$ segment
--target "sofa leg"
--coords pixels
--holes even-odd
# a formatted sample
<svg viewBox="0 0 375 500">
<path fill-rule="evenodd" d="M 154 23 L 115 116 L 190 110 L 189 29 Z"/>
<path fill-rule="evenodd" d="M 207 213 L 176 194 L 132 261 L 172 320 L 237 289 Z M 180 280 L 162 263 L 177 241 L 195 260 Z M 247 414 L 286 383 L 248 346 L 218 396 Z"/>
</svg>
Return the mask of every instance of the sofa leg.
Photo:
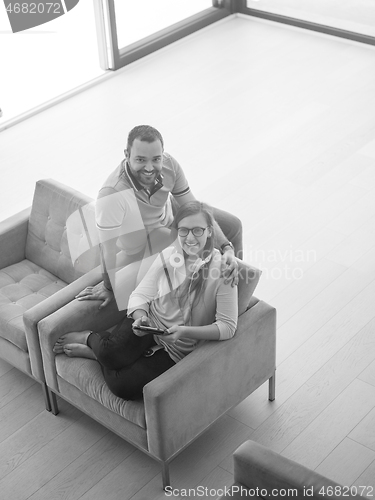
<svg viewBox="0 0 375 500">
<path fill-rule="evenodd" d="M 169 467 L 169 463 L 163 461 L 162 464 L 162 476 L 163 489 L 164 491 L 167 486 L 170 486 L 170 480 Z"/>
<path fill-rule="evenodd" d="M 41 383 L 42 387 L 44 398 L 46 410 L 50 412 L 52 409 L 49 395 L 49 391 L 47 386 L 45 383 Z"/>
<path fill-rule="evenodd" d="M 56 395 L 52 390 L 48 388 L 50 399 L 51 404 L 51 408 L 52 414 L 56 416 L 59 412 Z"/>
<path fill-rule="evenodd" d="M 275 371 L 273 375 L 269 380 L 269 399 L 270 401 L 274 401 L 275 399 L 275 378 L 276 376 Z"/>
</svg>

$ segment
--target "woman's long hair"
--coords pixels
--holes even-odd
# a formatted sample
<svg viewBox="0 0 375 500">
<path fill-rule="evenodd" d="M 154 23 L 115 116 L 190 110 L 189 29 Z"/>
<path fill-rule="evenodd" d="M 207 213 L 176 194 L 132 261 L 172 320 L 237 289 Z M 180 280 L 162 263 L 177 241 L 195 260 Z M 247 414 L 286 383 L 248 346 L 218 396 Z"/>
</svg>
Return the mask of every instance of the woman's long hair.
<svg viewBox="0 0 375 500">
<path fill-rule="evenodd" d="M 183 283 L 176 291 L 176 295 L 179 301 L 181 307 L 185 307 L 188 299 L 191 306 L 199 302 L 203 294 L 208 274 L 215 242 L 214 219 L 211 207 L 204 203 L 197 201 L 193 201 L 185 204 L 180 207 L 176 214 L 171 228 L 176 231 L 176 238 L 178 225 L 181 220 L 187 217 L 201 213 L 205 218 L 207 226 L 211 229 L 211 236 L 208 237 L 201 257 L 204 262 L 197 271 L 193 272 L 192 276 Z M 194 295 L 194 299 L 193 304 L 190 301 L 190 297 Z"/>
</svg>

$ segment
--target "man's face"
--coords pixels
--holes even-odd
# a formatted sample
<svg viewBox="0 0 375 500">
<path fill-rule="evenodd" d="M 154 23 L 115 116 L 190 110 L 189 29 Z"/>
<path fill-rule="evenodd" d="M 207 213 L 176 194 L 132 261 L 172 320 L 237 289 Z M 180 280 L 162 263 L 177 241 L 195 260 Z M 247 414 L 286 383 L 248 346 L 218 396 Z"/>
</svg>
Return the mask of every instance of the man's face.
<svg viewBox="0 0 375 500">
<path fill-rule="evenodd" d="M 130 151 L 130 155 L 126 151 L 126 156 L 132 173 L 139 183 L 145 187 L 148 188 L 153 185 L 157 176 L 162 169 L 163 161 L 163 149 L 160 140 L 157 140 L 151 143 L 146 142 L 139 139 L 135 139 Z"/>
</svg>

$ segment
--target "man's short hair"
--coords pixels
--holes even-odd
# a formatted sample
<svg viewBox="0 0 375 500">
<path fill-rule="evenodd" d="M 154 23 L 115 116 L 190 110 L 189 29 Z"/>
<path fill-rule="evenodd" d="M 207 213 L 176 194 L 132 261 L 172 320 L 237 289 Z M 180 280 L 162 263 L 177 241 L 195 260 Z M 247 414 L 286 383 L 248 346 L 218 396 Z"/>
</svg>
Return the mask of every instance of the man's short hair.
<svg viewBox="0 0 375 500">
<path fill-rule="evenodd" d="M 162 136 L 158 130 L 151 126 L 147 125 L 140 125 L 133 128 L 129 133 L 127 141 L 127 150 L 130 155 L 130 151 L 135 139 L 138 139 L 146 142 L 151 143 L 159 139 L 164 150 L 164 142 Z"/>
</svg>

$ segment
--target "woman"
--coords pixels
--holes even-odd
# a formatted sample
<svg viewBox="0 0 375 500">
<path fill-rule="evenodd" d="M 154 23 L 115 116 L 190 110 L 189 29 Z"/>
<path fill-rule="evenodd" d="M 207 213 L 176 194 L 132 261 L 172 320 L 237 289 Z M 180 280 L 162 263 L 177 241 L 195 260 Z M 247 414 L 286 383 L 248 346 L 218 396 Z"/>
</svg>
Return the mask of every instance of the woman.
<svg viewBox="0 0 375 500">
<path fill-rule="evenodd" d="M 210 340 L 226 340 L 233 336 L 236 330 L 238 313 L 237 288 L 225 283 L 221 270 L 221 254 L 214 246 L 213 216 L 207 205 L 194 201 L 181 206 L 176 215 L 173 226 L 177 233 L 176 244 L 161 252 L 141 282 L 130 296 L 128 308 L 128 317 L 111 332 L 71 332 L 61 337 L 53 350 L 58 353 L 63 352 L 70 356 L 79 356 L 97 359 L 102 367 L 105 380 L 110 389 L 115 395 L 124 399 L 137 399 L 142 397 L 142 390 L 145 385 L 185 357 L 203 341 Z M 165 331 L 165 335 L 153 335 L 143 330 L 141 326 L 153 326 Z"/>
</svg>

